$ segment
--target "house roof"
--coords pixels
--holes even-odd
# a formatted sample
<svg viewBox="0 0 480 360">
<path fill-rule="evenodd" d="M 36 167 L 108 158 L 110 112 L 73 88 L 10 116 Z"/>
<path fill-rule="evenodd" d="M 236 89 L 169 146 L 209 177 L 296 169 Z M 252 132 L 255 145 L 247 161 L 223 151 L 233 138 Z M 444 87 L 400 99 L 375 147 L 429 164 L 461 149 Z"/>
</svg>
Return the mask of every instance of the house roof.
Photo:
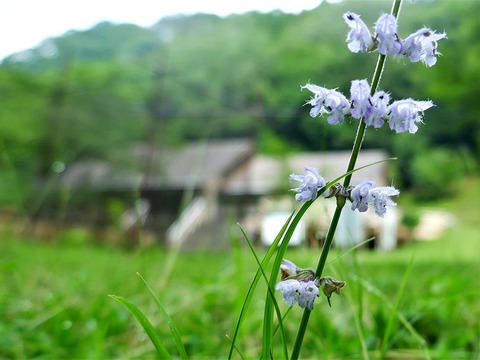
<svg viewBox="0 0 480 360">
<path fill-rule="evenodd" d="M 331 152 L 315 152 L 301 153 L 289 156 L 283 159 L 264 156 L 259 155 L 254 157 L 247 168 L 234 172 L 224 188 L 224 192 L 234 195 L 247 194 L 266 194 L 276 190 L 284 190 L 292 187 L 288 179 L 290 174 L 304 174 L 305 166 L 311 166 L 316 168 L 326 181 L 330 181 L 344 174 L 348 164 L 351 152 L 349 151 L 335 151 Z M 377 185 L 387 185 L 388 182 L 386 176 L 387 162 L 382 162 L 355 172 L 352 177 L 352 184 L 358 183 L 365 179 L 370 179 L 375 181 Z M 386 152 L 382 150 L 362 150 L 357 160 L 356 167 L 357 168 L 380 161 L 385 160 L 388 156 Z"/>
<path fill-rule="evenodd" d="M 220 178 L 239 166 L 255 153 L 254 146 L 251 141 L 243 139 L 233 139 L 235 140 L 208 141 L 194 142 L 178 149 L 163 149 L 143 144 L 135 145 L 131 152 L 132 157 L 130 166 L 125 165 L 121 166 L 104 161 L 80 161 L 68 166 L 61 178 L 61 185 L 76 188 L 91 188 L 99 190 L 120 190 L 137 189 L 141 186 L 150 190 L 160 189 L 191 188 L 203 187 L 215 179 Z"/>
<path fill-rule="evenodd" d="M 60 178 L 61 185 L 73 188 L 88 188 L 99 191 L 119 191 L 143 189 L 152 190 L 187 189 L 203 189 L 210 188 L 228 195 L 257 195 L 268 194 L 279 190 L 284 191 L 294 186 L 288 181 L 290 173 L 303 174 L 305 166 L 312 166 L 318 169 L 319 173 L 328 181 L 345 174 L 351 151 L 317 152 L 300 153 L 281 158 L 255 154 L 255 148 L 252 141 L 243 139 L 194 142 L 178 149 L 167 150 L 142 144 L 132 147 L 131 158 L 123 166 L 115 165 L 106 161 L 80 161 L 69 166 Z M 387 185 L 386 174 L 387 162 L 382 162 L 353 173 L 352 185 L 366 179 L 374 179 L 377 185 Z M 361 150 L 357 162 L 357 168 L 387 159 L 387 153 L 381 150 Z"/>
</svg>

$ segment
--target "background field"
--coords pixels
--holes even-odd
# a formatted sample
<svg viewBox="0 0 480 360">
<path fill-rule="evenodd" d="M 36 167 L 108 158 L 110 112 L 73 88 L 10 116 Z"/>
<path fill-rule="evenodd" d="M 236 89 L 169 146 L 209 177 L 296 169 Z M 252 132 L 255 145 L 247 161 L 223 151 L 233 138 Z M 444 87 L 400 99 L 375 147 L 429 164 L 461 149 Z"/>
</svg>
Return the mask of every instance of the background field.
<svg viewBox="0 0 480 360">
<path fill-rule="evenodd" d="M 171 350 L 175 351 L 168 329 L 136 273 L 141 273 L 154 289 L 178 327 L 190 358 L 225 358 L 228 353 L 229 341 L 226 335 L 232 335 L 245 294 L 256 269 L 254 260 L 232 224 L 233 249 L 226 253 L 176 252 L 155 248 L 130 253 L 117 249 L 86 244 L 76 245 L 65 239 L 55 245 L 11 238 L 0 243 L 0 358 L 154 358 L 155 354 L 153 347 L 141 328 L 127 311 L 106 295 L 113 294 L 127 298 L 145 312 Z M 338 257 L 341 253 L 333 251 L 327 273 L 347 281 L 344 295 L 332 297 L 332 309 L 323 301 L 317 305 L 309 324 L 302 355 L 318 358 L 361 358 L 362 340 L 371 356 L 375 357 L 380 349 L 391 311 L 404 276 L 409 269 L 406 287 L 398 306 L 399 314 L 413 326 L 409 331 L 396 316 L 388 343 L 388 357 L 393 358 L 471 358 L 478 356 L 480 307 L 479 296 L 479 180 L 468 179 L 461 184 L 462 191 L 455 199 L 426 205 L 440 207 L 456 215 L 456 225 L 434 242 L 416 242 L 389 253 L 360 250 Z M 258 357 L 261 345 L 261 327 L 265 288 L 259 285 L 240 335 L 239 347 L 245 357 Z M 287 252 L 288 257 L 299 265 L 314 267 L 319 255 L 318 249 L 292 249 Z M 287 336 L 293 341 L 302 311 L 294 307 L 285 321 Z M 287 308 L 277 293 L 282 310 Z M 415 205 L 411 201 L 407 208 Z"/>
</svg>

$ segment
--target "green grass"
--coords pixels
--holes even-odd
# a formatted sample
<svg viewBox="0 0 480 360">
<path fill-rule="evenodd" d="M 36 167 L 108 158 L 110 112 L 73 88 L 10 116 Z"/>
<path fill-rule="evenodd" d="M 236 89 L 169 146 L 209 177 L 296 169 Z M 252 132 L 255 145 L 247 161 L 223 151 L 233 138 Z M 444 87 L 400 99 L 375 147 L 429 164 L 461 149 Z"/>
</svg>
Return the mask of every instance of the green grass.
<svg viewBox="0 0 480 360">
<path fill-rule="evenodd" d="M 45 359 L 100 358 L 156 358 L 155 349 L 143 329 L 123 306 L 107 294 L 122 296 L 144 312 L 169 351 L 175 355 L 177 348 L 168 323 L 159 311 L 156 303 L 137 274 L 141 274 L 149 284 L 177 327 L 190 359 L 226 358 L 235 327 L 244 298 L 257 269 L 256 261 L 245 245 L 222 253 L 189 252 L 176 254 L 157 248 L 128 253 L 119 249 L 89 245 L 46 244 L 37 242 L 3 238 L 0 244 L 0 358 L 41 358 Z M 430 242 L 416 242 L 392 252 L 380 253 L 357 250 L 327 264 L 327 273 L 348 282 L 342 296 L 333 295 L 331 309 L 324 299 L 312 313 L 301 353 L 302 357 L 333 359 L 356 359 L 363 356 L 378 358 L 383 347 L 387 358 L 473 359 L 479 355 L 480 310 L 479 275 L 480 234 L 478 211 L 479 180 L 469 180 L 468 189 L 454 199 L 426 205 L 439 206 L 456 214 L 457 224 L 438 240 Z M 262 350 L 262 327 L 265 299 L 265 282 L 260 280 L 257 291 L 253 296 L 236 345 L 246 358 L 258 358 Z M 287 249 L 286 257 L 303 267 L 315 267 L 320 252 L 315 249 Z M 290 349 L 303 311 L 295 306 L 282 323 Z M 274 339 L 274 355 L 282 358 L 281 342 Z M 411 260 L 408 276 L 401 296 L 397 296 Z M 281 311 L 285 312 L 288 308 L 277 294 Z M 330 260 L 341 253 L 333 251 Z"/>
</svg>

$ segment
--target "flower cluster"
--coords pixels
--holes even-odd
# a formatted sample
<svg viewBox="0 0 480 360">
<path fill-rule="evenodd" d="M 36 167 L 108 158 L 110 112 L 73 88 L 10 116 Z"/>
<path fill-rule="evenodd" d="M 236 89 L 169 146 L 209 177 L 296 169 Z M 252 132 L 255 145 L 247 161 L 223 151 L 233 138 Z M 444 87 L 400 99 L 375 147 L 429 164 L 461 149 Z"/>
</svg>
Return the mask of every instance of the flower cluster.
<svg viewBox="0 0 480 360">
<path fill-rule="evenodd" d="M 403 40 L 398 36 L 397 25 L 397 20 L 393 15 L 387 14 L 382 14 L 375 23 L 375 34 L 373 37 L 366 25 L 357 14 L 349 12 L 343 15 L 345 21 L 351 29 L 347 36 L 348 48 L 353 52 L 365 52 L 372 51 L 376 49 L 383 55 L 394 55 L 403 56 L 414 62 L 422 61 L 425 65 L 430 67 L 434 65 L 437 60 L 436 55 L 441 55 L 437 50 L 437 41 L 448 37 L 445 33 L 438 34 L 434 31 L 428 28 L 422 28 L 420 29 Z"/>
<path fill-rule="evenodd" d="M 315 273 L 309 269 L 302 269 L 298 267 L 291 261 L 283 259 L 280 269 L 282 274 L 282 281 L 276 284 L 275 289 L 281 291 L 286 303 L 291 306 L 297 303 L 302 308 L 307 308 L 313 311 L 315 298 L 319 297 L 319 288 L 321 287 L 323 292 L 327 298 L 329 304 L 331 307 L 330 298 L 333 292 L 340 294 L 340 290 L 345 286 L 345 282 L 336 280 L 328 276 L 320 279 L 315 277 Z"/>
<path fill-rule="evenodd" d="M 313 200 L 315 199 L 319 190 L 326 185 L 325 180 L 321 177 L 316 169 L 312 167 L 306 166 L 305 169 L 305 175 L 296 175 L 294 174 L 290 175 L 290 180 L 302 182 L 299 187 L 291 190 L 297 192 L 296 196 L 296 200 L 300 202 L 302 201 Z"/>
<path fill-rule="evenodd" d="M 393 187 L 390 186 L 374 187 L 374 181 L 366 180 L 354 187 L 347 190 L 348 198 L 352 203 L 351 210 L 357 210 L 360 212 L 364 212 L 368 210 L 368 205 L 373 205 L 376 214 L 381 217 L 385 215 L 387 206 L 396 206 L 396 204 L 390 197 L 399 195 L 399 191 Z"/>
<path fill-rule="evenodd" d="M 386 121 L 388 122 L 390 129 L 398 133 L 406 132 L 415 133 L 418 129 L 417 122 L 422 122 L 423 118 L 423 112 L 435 105 L 430 101 L 419 101 L 411 99 L 403 99 L 389 104 L 390 100 L 389 94 L 380 90 L 371 95 L 371 88 L 366 79 L 362 80 L 354 80 L 351 82 L 350 95 L 350 101 L 338 91 L 328 89 L 312 84 L 307 84 L 300 88 L 309 90 L 313 93 L 313 97 L 306 103 L 313 107 L 309 113 L 313 117 L 327 113 L 330 114 L 328 121 L 331 125 L 343 123 L 346 114 L 356 119 L 363 119 L 366 125 L 376 128 L 382 127 Z"/>
<path fill-rule="evenodd" d="M 387 186 L 375 187 L 374 181 L 366 180 L 353 187 L 344 188 L 340 183 L 335 184 L 322 194 L 323 197 L 341 196 L 352 202 L 351 208 L 360 212 L 364 212 L 368 210 L 369 205 L 372 205 L 376 214 L 381 217 L 385 216 L 387 206 L 396 206 L 396 203 L 389 197 L 394 196 L 398 196 L 400 191 L 391 186 Z M 315 168 L 307 166 L 305 169 L 307 176 L 291 174 L 289 178 L 301 182 L 300 186 L 291 190 L 297 192 L 296 196 L 296 200 L 300 202 L 303 201 L 316 200 L 318 191 L 326 185 L 325 180 L 320 176 Z M 314 178 L 311 174 L 315 174 Z"/>
</svg>

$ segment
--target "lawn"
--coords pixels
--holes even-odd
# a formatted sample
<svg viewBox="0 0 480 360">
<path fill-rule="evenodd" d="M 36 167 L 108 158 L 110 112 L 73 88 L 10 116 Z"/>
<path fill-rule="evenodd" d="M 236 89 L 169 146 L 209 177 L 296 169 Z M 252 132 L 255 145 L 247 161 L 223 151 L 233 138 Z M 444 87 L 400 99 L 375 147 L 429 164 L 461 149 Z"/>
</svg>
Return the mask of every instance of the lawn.
<svg viewBox="0 0 480 360">
<path fill-rule="evenodd" d="M 51 244 L 2 237 L 0 245 L 0 358 L 42 358 L 46 359 L 99 358 L 155 358 L 155 352 L 151 342 L 130 313 L 107 294 L 113 294 L 125 297 L 145 312 L 173 354 L 175 347 L 167 326 L 138 276 L 137 271 L 147 280 L 178 327 L 190 359 L 225 358 L 246 292 L 256 270 L 255 261 L 238 235 L 231 251 L 219 253 L 193 252 L 178 252 L 157 248 L 128 252 L 116 248 L 76 244 L 67 241 Z M 413 243 L 391 252 L 371 252 L 360 249 L 345 254 L 335 251 L 331 253 L 327 273 L 348 282 L 342 296 L 333 295 L 331 309 L 325 300 L 318 304 L 312 313 L 302 352 L 303 357 L 333 359 L 356 359 L 366 355 L 377 359 L 383 348 L 387 358 L 406 358 L 471 359 L 479 356 L 480 308 L 480 273 L 479 180 L 468 180 L 464 187 L 469 188 L 454 199 L 424 205 L 439 207 L 456 214 L 456 225 L 434 241 Z M 260 283 L 241 329 L 238 348 L 246 358 L 258 358 L 260 352 L 265 286 Z M 315 267 L 319 254 L 317 249 L 290 249 L 286 257 L 304 267 Z M 288 314 L 284 322 L 287 339 L 293 343 L 302 311 L 296 306 Z M 286 311 L 288 307 L 277 293 L 281 310 Z M 405 288 L 401 293 L 401 285 L 405 280 Z"/>
</svg>

